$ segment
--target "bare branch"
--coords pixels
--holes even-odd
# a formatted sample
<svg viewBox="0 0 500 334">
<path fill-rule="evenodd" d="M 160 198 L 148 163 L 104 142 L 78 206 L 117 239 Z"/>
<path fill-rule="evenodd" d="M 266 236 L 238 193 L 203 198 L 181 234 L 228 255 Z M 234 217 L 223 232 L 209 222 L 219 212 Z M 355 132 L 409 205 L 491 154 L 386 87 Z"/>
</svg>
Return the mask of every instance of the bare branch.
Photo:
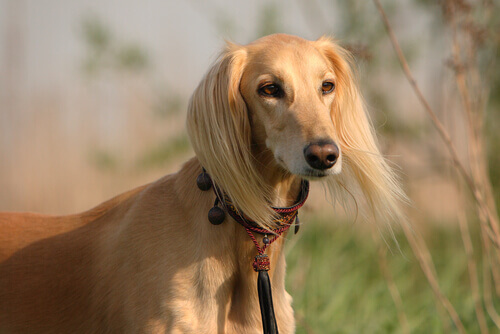
<svg viewBox="0 0 500 334">
<path fill-rule="evenodd" d="M 457 312 L 449 300 L 441 290 L 433 267 L 432 260 L 428 252 L 428 250 L 424 242 L 417 232 L 413 231 L 404 223 L 402 227 L 411 247 L 419 262 L 423 272 L 425 275 L 436 297 L 441 303 L 448 313 L 453 321 L 459 333 L 464 334 L 467 332 Z"/>
<path fill-rule="evenodd" d="M 389 268 L 387 264 L 387 248 L 382 246 L 379 241 L 378 235 L 373 227 L 372 230 L 372 237 L 377 245 L 378 251 L 379 266 L 387 284 L 390 293 L 397 310 L 399 321 L 401 325 L 402 331 L 405 334 L 409 334 L 410 330 L 406 314 L 404 310 L 402 299 L 397 286 L 394 281 L 393 277 Z"/>
<path fill-rule="evenodd" d="M 413 76 L 405 57 L 401 49 L 385 12 L 379 0 L 373 0 L 380 14 L 392 44 L 401 65 L 404 73 L 417 96 L 445 144 L 452 158 L 454 165 L 462 176 L 470 189 L 475 200 L 478 204 L 478 208 L 481 214 L 485 215 L 490 223 L 487 227 L 489 237 L 491 238 L 494 245 L 500 249 L 500 232 L 497 228 L 498 224 L 496 217 L 487 204 L 477 184 L 458 157 L 457 150 L 453 144 L 450 136 L 441 122 L 423 95 Z M 493 232 L 490 228 L 493 227 Z"/>
<path fill-rule="evenodd" d="M 489 332 L 482 304 L 479 287 L 477 271 L 477 266 L 473 256 L 473 248 L 465 212 L 462 210 L 459 214 L 458 218 L 463 242 L 467 257 L 469 276 L 470 283 L 473 300 L 474 300 L 476 316 L 479 324 L 480 330 L 482 334 L 486 334 Z"/>
</svg>

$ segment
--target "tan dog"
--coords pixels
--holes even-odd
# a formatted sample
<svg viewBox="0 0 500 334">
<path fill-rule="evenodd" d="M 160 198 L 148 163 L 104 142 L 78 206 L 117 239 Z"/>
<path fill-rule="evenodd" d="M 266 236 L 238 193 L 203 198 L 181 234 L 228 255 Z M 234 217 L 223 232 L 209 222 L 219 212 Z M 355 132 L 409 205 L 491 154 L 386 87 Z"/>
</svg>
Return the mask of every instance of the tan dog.
<svg viewBox="0 0 500 334">
<path fill-rule="evenodd" d="M 256 253 L 254 245 L 242 227 L 229 218 L 217 227 L 208 222 L 207 213 L 214 203 L 214 192 L 198 190 L 196 179 L 203 165 L 217 184 L 247 216 L 263 227 L 273 227 L 273 213 L 269 205 L 284 206 L 292 204 L 298 196 L 301 178 L 325 181 L 337 200 L 353 196 L 366 202 L 370 213 L 380 220 L 399 217 L 398 203 L 404 196 L 378 149 L 351 70 L 348 53 L 326 37 L 312 42 L 282 34 L 262 38 L 246 46 L 229 45 L 204 78 L 191 99 L 187 125 L 196 156 L 178 172 L 114 198 L 85 213 L 62 217 L 33 214 L 0 213 L 0 333 L 261 333 L 262 329 L 256 285 L 256 274 L 250 265 Z M 274 306 L 280 333 L 293 333 L 295 329 L 291 298 L 284 289 L 285 261 L 282 249 L 284 238 L 279 238 L 267 251 L 271 261 L 270 277 L 272 282 Z"/>
</svg>

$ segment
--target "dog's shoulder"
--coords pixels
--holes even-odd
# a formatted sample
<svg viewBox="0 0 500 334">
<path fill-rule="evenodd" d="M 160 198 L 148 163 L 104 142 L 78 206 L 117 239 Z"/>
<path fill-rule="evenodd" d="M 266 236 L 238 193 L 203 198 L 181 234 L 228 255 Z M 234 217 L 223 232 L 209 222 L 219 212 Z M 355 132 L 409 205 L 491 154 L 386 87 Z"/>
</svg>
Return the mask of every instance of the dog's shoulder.
<svg viewBox="0 0 500 334">
<path fill-rule="evenodd" d="M 213 195 L 213 192 L 203 192 L 196 186 L 196 178 L 201 172 L 201 166 L 195 157 L 186 162 L 178 172 L 166 175 L 155 181 L 132 192 L 119 195 L 125 200 L 121 202 L 131 201 L 126 207 L 129 217 L 147 217 L 148 220 L 161 220 L 165 223 L 169 221 L 185 221 L 195 208 L 206 201 L 206 197 Z M 96 212 L 98 215 L 99 208 Z M 121 201 L 121 197 L 117 201 Z"/>
</svg>

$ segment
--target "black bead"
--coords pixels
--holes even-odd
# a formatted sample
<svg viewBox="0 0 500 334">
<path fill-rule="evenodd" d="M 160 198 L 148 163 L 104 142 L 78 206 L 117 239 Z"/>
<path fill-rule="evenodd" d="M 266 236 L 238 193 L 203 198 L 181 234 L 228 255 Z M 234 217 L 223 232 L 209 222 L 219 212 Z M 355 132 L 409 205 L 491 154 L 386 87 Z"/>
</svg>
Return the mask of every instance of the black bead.
<svg viewBox="0 0 500 334">
<path fill-rule="evenodd" d="M 297 215 L 295 220 L 295 224 L 294 233 L 297 234 L 299 230 L 300 226 L 300 221 L 298 215 Z"/>
<path fill-rule="evenodd" d="M 220 225 L 225 219 L 225 211 L 219 207 L 215 206 L 210 209 L 208 213 L 208 218 L 211 224 L 216 225 Z"/>
<path fill-rule="evenodd" d="M 203 191 L 206 191 L 210 189 L 212 185 L 211 179 L 208 173 L 203 172 L 198 176 L 196 181 L 197 183 L 198 188 Z"/>
<path fill-rule="evenodd" d="M 268 243 L 269 245 L 270 241 L 268 237 L 266 235 L 263 239 L 263 243 L 267 245 Z"/>
</svg>

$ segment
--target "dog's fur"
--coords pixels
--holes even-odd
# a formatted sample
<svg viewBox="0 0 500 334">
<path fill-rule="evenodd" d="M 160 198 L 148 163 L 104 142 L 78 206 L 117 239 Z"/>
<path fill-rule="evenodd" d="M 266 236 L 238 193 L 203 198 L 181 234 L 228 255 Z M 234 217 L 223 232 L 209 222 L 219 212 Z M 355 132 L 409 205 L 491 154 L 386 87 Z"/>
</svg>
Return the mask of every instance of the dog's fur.
<svg viewBox="0 0 500 334">
<path fill-rule="evenodd" d="M 196 154 L 179 172 L 121 195 L 85 213 L 69 216 L 50 216 L 34 214 L 0 213 L 0 333 L 261 333 L 262 329 L 256 285 L 256 275 L 251 266 L 256 250 L 244 229 L 229 218 L 220 226 L 208 223 L 207 213 L 214 203 L 213 191 L 199 191 L 195 181 L 203 165 L 218 185 L 248 217 L 264 227 L 273 227 L 273 213 L 269 206 L 291 205 L 297 197 L 301 178 L 324 180 L 336 199 L 349 198 L 364 199 L 369 213 L 382 221 L 400 217 L 398 204 L 405 196 L 379 151 L 352 72 L 349 54 L 327 37 L 312 41 L 281 34 L 262 38 L 246 46 L 229 44 L 204 78 L 191 99 L 187 122 L 188 132 Z M 284 289 L 285 261 L 282 249 L 284 238 L 280 238 L 267 251 L 271 261 L 270 277 L 272 282 L 274 305 L 280 333 L 293 333 L 295 329 L 291 298 Z M 336 165 L 326 170 L 313 170 L 306 163 L 303 152 L 306 145 L 323 140 L 333 141 L 340 150 Z M 278 97 L 263 96 L 258 89 L 268 82 L 280 85 L 284 93 Z M 332 93 L 323 94 L 320 87 L 325 80 L 334 81 L 336 88 Z"/>
</svg>

